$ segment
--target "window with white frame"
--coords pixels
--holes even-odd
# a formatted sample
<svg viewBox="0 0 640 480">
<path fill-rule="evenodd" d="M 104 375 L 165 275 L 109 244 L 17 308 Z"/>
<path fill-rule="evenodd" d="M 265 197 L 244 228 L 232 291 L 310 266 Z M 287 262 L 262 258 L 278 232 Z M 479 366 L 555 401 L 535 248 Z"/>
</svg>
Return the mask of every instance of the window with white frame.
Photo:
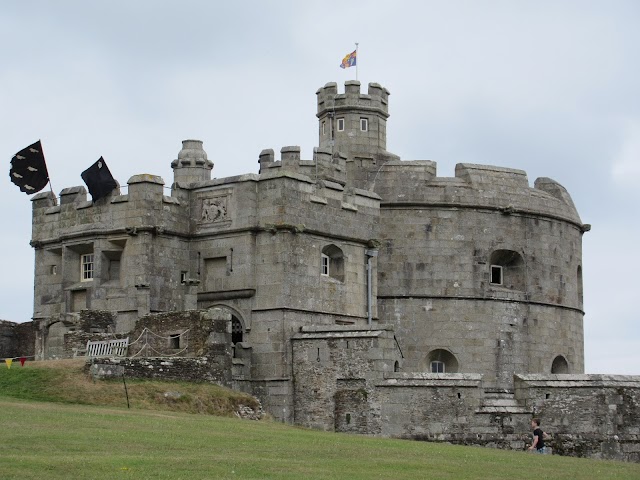
<svg viewBox="0 0 640 480">
<path fill-rule="evenodd" d="M 94 253 L 86 254 L 81 255 L 81 281 L 88 281 L 93 280 L 94 276 Z"/>
<path fill-rule="evenodd" d="M 360 127 L 361 131 L 368 131 L 368 119 L 366 118 L 360 118 Z"/>
<path fill-rule="evenodd" d="M 340 131 L 344 131 L 345 129 L 345 122 L 344 118 L 338 118 L 337 121 L 337 130 Z"/>
<path fill-rule="evenodd" d="M 523 291 L 525 290 L 525 266 L 522 254 L 514 250 L 499 249 L 492 252 L 488 260 L 490 266 L 489 279 L 489 283 L 504 288 Z"/>
<path fill-rule="evenodd" d="M 341 282 L 344 282 L 344 255 L 341 249 L 335 245 L 326 245 L 321 252 L 321 275 L 330 277 Z"/>
<path fill-rule="evenodd" d="M 458 361 L 452 353 L 444 349 L 435 349 L 430 352 L 427 357 L 427 369 L 432 373 L 457 373 L 459 369 Z"/>
<path fill-rule="evenodd" d="M 431 361 L 430 366 L 431 373 L 445 373 L 445 363 L 441 361 Z"/>
<path fill-rule="evenodd" d="M 329 276 L 330 257 L 327 255 L 323 253 L 322 255 L 321 253 L 321 275 L 324 276 Z"/>
</svg>

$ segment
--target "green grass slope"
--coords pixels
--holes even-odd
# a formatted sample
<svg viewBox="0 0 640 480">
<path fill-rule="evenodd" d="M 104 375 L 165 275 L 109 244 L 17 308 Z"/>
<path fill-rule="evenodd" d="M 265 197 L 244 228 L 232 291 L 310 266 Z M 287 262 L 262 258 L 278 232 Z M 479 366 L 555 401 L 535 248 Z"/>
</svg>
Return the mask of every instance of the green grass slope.
<svg viewBox="0 0 640 480">
<path fill-rule="evenodd" d="M 108 380 L 94 380 L 84 371 L 85 363 L 83 359 L 25 363 L 24 367 L 14 363 L 10 369 L 0 367 L 0 395 L 16 398 L 55 402 L 110 406 L 127 406 L 127 391 L 131 408 L 177 411 L 210 414 L 221 416 L 233 416 L 241 405 L 257 409 L 258 405 L 254 397 L 208 383 L 166 382 L 146 380 L 126 379 L 126 391 L 122 379 Z"/>
<path fill-rule="evenodd" d="M 56 393 L 55 383 L 67 374 L 54 368 L 53 373 L 37 367 L 22 372 L 32 385 L 20 387 L 15 372 L 0 367 L 0 422 L 4 443 L 0 451 L 0 480 L 57 479 L 294 479 L 509 479 L 530 477 L 560 479 L 640 479 L 640 465 L 495 450 L 484 448 L 387 439 L 312 431 L 268 421 L 260 422 L 177 411 L 152 410 L 140 405 L 134 408 L 103 406 L 73 404 L 69 394 Z M 183 384 L 163 384 L 159 390 L 181 390 Z M 31 400 L 46 397 L 58 403 Z M 97 382 L 94 386 L 100 390 L 105 382 Z M 58 384 L 58 390 L 69 388 Z"/>
</svg>

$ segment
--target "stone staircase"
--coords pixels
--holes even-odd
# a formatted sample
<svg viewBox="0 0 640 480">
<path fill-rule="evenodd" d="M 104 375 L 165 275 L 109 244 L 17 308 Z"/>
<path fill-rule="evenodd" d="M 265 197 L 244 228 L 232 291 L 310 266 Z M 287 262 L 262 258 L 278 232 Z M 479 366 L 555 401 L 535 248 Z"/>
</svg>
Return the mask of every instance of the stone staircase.
<svg viewBox="0 0 640 480">
<path fill-rule="evenodd" d="M 476 411 L 476 413 L 498 413 L 521 414 L 531 414 L 533 411 L 529 408 L 521 406 L 516 399 L 513 391 L 505 389 L 485 389 L 484 396 L 481 406 Z"/>
</svg>

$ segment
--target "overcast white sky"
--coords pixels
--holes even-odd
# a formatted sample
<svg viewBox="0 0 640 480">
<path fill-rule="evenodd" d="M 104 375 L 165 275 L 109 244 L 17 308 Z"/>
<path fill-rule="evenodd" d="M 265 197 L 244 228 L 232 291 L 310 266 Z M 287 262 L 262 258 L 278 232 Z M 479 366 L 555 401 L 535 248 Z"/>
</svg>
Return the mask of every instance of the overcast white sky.
<svg viewBox="0 0 640 480">
<path fill-rule="evenodd" d="M 200 139 L 214 164 L 214 178 L 257 171 L 259 151 L 300 144 L 304 158 L 310 159 L 317 143 L 316 90 L 328 82 L 354 80 L 355 69 L 340 70 L 339 61 L 359 43 L 359 81 L 378 82 L 391 91 L 387 149 L 407 160 L 435 160 L 439 176 L 453 176 L 455 163 L 482 163 L 526 170 L 531 184 L 540 176 L 555 178 L 569 190 L 584 222 L 594 226 L 583 238 L 586 373 L 640 374 L 640 318 L 638 300 L 640 215 L 640 2 L 632 0 L 384 1 L 140 1 L 60 1 L 6 0 L 0 4 L 0 156 L 7 163 L 0 191 L 0 217 L 4 225 L 0 258 L 4 273 L 0 277 L 0 319 L 24 322 L 32 315 L 33 267 L 29 198 L 8 180 L 9 162 L 17 151 L 41 138 L 55 194 L 68 186 L 83 185 L 80 173 L 103 155 L 116 179 L 124 185 L 133 174 L 150 173 L 162 176 L 169 187 L 172 179 L 171 165 L 186 138 Z"/>
</svg>

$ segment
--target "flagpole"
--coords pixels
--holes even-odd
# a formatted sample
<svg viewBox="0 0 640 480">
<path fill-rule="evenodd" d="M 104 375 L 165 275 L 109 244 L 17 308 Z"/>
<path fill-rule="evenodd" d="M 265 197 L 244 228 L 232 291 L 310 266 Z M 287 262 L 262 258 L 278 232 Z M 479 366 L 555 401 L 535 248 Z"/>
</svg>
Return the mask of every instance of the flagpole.
<svg viewBox="0 0 640 480">
<path fill-rule="evenodd" d="M 49 182 L 50 190 L 56 200 L 56 204 L 58 203 L 57 200 L 57 198 L 53 189 L 51 179 L 49 175 L 48 174 L 48 170 L 47 168 L 47 173 Z M 42 154 L 44 159 L 44 149 L 42 146 L 41 140 L 39 139 L 38 141 L 40 142 L 41 146 Z"/>
<path fill-rule="evenodd" d="M 356 81 L 358 81 L 358 46 L 359 45 L 358 42 L 355 43 L 356 47 Z"/>
<path fill-rule="evenodd" d="M 55 199 L 56 195 L 54 191 L 53 190 L 53 185 L 51 182 L 51 178 L 49 175 L 49 171 L 47 168 L 47 175 L 49 182 L 49 188 Z M 40 142 L 40 150 L 42 150 L 42 156 L 44 159 L 44 148 L 42 145 L 42 140 L 40 139 L 37 140 Z M 58 203 L 56 200 L 56 204 Z"/>
</svg>

